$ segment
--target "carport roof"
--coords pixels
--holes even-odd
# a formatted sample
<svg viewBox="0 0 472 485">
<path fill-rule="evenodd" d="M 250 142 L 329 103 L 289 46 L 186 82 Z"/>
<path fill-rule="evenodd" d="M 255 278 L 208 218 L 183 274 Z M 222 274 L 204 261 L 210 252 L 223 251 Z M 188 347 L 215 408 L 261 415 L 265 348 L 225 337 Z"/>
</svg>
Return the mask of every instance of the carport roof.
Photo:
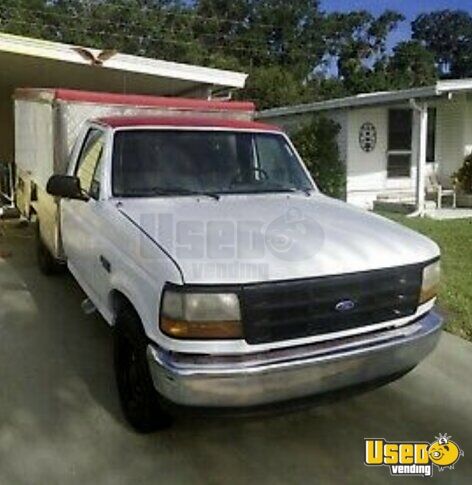
<svg viewBox="0 0 472 485">
<path fill-rule="evenodd" d="M 242 73 L 140 57 L 109 51 L 105 51 L 0 33 L 0 67 L 2 71 L 1 87 L 13 88 L 21 86 L 38 87 L 54 87 L 60 85 L 64 87 L 75 89 L 102 90 L 179 96 L 184 95 L 191 95 L 201 89 L 210 88 L 219 89 L 244 87 L 247 75 Z"/>
<path fill-rule="evenodd" d="M 440 81 L 431 86 L 403 90 L 378 92 L 358 94 L 358 95 L 310 103 L 269 109 L 262 111 L 256 116 L 259 118 L 271 118 L 315 112 L 339 109 L 347 109 L 359 107 L 381 105 L 407 101 L 411 99 L 428 99 L 460 92 L 472 91 L 472 78 L 467 79 L 463 79 Z"/>
</svg>

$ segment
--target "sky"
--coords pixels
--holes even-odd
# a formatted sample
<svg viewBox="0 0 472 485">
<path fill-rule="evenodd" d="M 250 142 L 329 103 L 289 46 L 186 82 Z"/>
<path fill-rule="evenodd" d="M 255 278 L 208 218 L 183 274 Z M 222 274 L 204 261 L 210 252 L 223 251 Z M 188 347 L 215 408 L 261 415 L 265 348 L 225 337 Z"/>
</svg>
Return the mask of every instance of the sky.
<svg viewBox="0 0 472 485">
<path fill-rule="evenodd" d="M 321 0 L 321 8 L 326 11 L 336 11 L 367 10 L 377 15 L 387 9 L 395 10 L 404 14 L 407 18 L 390 37 L 389 42 L 390 47 L 398 42 L 409 38 L 411 33 L 410 26 L 410 22 L 416 18 L 421 13 L 434 10 L 451 9 L 460 9 L 468 11 L 472 14 L 472 0 Z"/>
</svg>

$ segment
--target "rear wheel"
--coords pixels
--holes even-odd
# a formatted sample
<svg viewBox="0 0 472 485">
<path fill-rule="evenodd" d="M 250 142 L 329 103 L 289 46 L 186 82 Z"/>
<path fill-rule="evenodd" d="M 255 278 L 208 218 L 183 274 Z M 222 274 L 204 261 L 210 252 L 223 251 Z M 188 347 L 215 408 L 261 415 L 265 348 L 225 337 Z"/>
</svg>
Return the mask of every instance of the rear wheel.
<svg viewBox="0 0 472 485">
<path fill-rule="evenodd" d="M 162 408 L 159 400 L 159 396 L 153 385 L 146 354 L 147 346 L 147 340 L 139 317 L 131 308 L 125 307 L 119 312 L 114 333 L 114 362 L 116 379 L 122 410 L 129 424 L 137 431 L 141 433 L 148 433 L 166 428 L 171 424 L 171 418 Z"/>
<path fill-rule="evenodd" d="M 41 237 L 39 221 L 37 221 L 35 230 L 36 236 L 36 248 L 37 260 L 38 266 L 42 274 L 49 276 L 55 274 L 62 272 L 64 265 L 57 261 L 53 256 L 43 241 Z"/>
</svg>

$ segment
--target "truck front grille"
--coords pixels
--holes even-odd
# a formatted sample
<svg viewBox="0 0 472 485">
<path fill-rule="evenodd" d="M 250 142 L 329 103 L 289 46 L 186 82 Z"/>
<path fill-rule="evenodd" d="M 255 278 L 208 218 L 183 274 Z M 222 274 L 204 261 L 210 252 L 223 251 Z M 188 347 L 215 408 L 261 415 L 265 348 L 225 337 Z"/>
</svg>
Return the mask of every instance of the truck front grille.
<svg viewBox="0 0 472 485">
<path fill-rule="evenodd" d="M 421 285 L 423 265 L 412 265 L 403 267 L 300 280 L 245 285 L 242 289 L 241 298 L 245 338 L 249 344 L 258 344 L 337 332 L 396 319 L 414 314 L 417 308 Z"/>
</svg>

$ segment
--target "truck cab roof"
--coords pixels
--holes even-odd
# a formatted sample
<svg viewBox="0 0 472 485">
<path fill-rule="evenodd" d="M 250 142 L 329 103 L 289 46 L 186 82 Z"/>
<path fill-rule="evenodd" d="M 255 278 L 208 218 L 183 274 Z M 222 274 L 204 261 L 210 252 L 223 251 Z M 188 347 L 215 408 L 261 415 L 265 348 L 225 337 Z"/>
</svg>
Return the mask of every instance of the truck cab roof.
<svg viewBox="0 0 472 485">
<path fill-rule="evenodd" d="M 215 117 L 181 116 L 176 117 L 166 116 L 112 116 L 110 117 L 104 117 L 93 120 L 94 122 L 114 129 L 127 128 L 152 127 L 160 128 L 164 127 L 187 128 L 197 128 L 245 130 L 281 132 L 281 128 L 274 125 L 266 124 L 252 121 L 233 119 L 228 119 Z"/>
</svg>

